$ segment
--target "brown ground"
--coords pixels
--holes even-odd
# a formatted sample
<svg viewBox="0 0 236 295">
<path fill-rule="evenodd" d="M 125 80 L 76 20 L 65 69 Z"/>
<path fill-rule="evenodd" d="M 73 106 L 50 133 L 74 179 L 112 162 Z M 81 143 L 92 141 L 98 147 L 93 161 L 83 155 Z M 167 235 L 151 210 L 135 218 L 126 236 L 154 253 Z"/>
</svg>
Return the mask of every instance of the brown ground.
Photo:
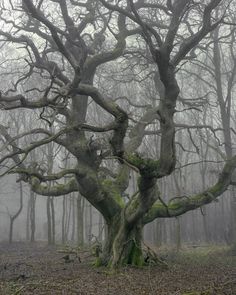
<svg viewBox="0 0 236 295">
<path fill-rule="evenodd" d="M 80 253 L 81 262 L 73 255 L 70 256 L 75 260 L 67 264 L 62 257 L 66 254 L 59 252 L 57 247 L 48 247 L 44 244 L 35 244 L 15 243 L 9 246 L 7 243 L 0 243 L 0 295 L 7 295 L 50 294 L 55 295 L 59 294 L 64 295 L 76 294 L 85 295 L 95 294 L 100 295 L 130 295 L 134 294 L 161 295 L 236 295 L 236 256 L 230 255 L 221 249 L 203 248 L 199 250 L 188 250 L 182 253 L 177 256 L 169 252 L 165 252 L 165 258 L 169 265 L 168 270 L 161 270 L 159 267 L 149 266 L 142 268 L 136 268 L 126 267 L 117 273 L 113 273 L 103 268 L 96 268 L 91 265 L 91 258 L 89 252 Z"/>
</svg>

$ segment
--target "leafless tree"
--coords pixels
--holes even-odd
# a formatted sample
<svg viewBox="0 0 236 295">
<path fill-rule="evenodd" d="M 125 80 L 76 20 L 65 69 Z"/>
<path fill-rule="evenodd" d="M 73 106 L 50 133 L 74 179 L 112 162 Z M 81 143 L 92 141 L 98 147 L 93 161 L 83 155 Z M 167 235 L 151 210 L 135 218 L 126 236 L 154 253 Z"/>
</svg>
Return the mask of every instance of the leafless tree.
<svg viewBox="0 0 236 295">
<path fill-rule="evenodd" d="M 28 71 L 16 73 L 13 90 L 7 89 L 1 96 L 0 101 L 2 109 L 7 110 L 26 108 L 39 111 L 39 118 L 48 124 L 48 128 L 34 128 L 30 131 L 23 133 L 21 137 L 36 133 L 41 134 L 41 138 L 27 146 L 17 146 L 13 137 L 7 140 L 13 151 L 2 157 L 0 163 L 13 158 L 14 163 L 10 170 L 22 174 L 22 179 L 30 184 L 33 191 L 39 194 L 54 197 L 78 191 L 102 214 L 107 224 L 108 232 L 102 254 L 99 258 L 100 263 L 114 267 L 124 264 L 143 264 L 141 243 L 143 226 L 157 218 L 174 217 L 213 201 L 227 189 L 231 182 L 231 177 L 236 165 L 236 157 L 228 158 L 217 181 L 214 185 L 195 195 L 175 197 L 165 204 L 156 181 L 174 172 L 176 164 L 175 127 L 187 127 L 183 124 L 175 124 L 174 116 L 180 91 L 177 79 L 178 71 L 190 59 L 196 58 L 197 51 L 196 46 L 203 44 L 211 32 L 220 26 L 231 26 L 227 21 L 228 11 L 234 1 L 211 0 L 198 2 L 187 0 L 165 1 L 119 1 L 115 4 L 105 0 L 69 1 L 64 0 L 40 1 L 24 0 L 20 1 L 12 0 L 8 6 L 3 0 L 1 12 L 4 25 L 0 34 L 7 44 L 20 44 L 21 67 L 25 67 Z M 155 74 L 156 83 L 159 83 L 159 96 L 156 92 L 156 106 L 145 107 L 141 117 L 137 120 L 123 108 L 116 97 L 108 98 L 101 84 L 98 89 L 99 68 L 106 63 L 111 62 L 120 63 L 127 49 L 133 52 L 138 51 L 137 60 L 143 47 L 152 61 L 150 68 Z M 39 166 L 29 169 L 24 162 L 30 152 L 53 141 L 68 150 L 76 160 L 74 167 L 58 171 L 54 170 L 48 174 L 42 173 Z M 138 151 L 148 130 L 161 138 L 158 159 L 144 156 Z M 89 118 L 89 113 L 94 105 L 101 109 L 104 117 L 103 125 L 97 125 Z M 137 174 L 137 192 L 127 198 L 124 197 L 130 181 L 130 170 Z M 39 81 L 35 87 L 24 87 L 24 81 L 29 81 L 36 75 Z M 155 119 L 159 124 L 159 130 L 146 129 Z M 65 185 L 61 180 L 66 175 L 71 176 Z M 59 181 L 59 185 L 50 185 L 50 181 Z M 104 169 L 109 167 L 108 162 L 112 163 L 113 169 Z M 13 64 L 13 60 L 7 60 L 7 64 Z M 135 101 L 130 104 L 136 105 Z"/>
</svg>

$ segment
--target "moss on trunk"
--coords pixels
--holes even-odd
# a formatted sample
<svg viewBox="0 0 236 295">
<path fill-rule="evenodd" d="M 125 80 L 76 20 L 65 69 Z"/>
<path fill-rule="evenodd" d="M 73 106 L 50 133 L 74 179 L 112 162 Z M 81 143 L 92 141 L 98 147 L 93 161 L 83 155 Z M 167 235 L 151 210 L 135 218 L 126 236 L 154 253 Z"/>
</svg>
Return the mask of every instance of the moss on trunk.
<svg viewBox="0 0 236 295">
<path fill-rule="evenodd" d="M 116 268 L 121 266 L 128 265 L 143 266 L 144 262 L 143 254 L 141 245 L 142 235 L 142 226 L 140 223 L 136 224 L 131 227 L 128 225 L 124 217 L 124 213 L 121 213 L 114 217 L 114 218 L 110 225 L 108 225 L 108 235 L 104 245 L 102 254 L 96 262 L 96 266 L 103 265 L 109 266 L 112 268 Z"/>
</svg>

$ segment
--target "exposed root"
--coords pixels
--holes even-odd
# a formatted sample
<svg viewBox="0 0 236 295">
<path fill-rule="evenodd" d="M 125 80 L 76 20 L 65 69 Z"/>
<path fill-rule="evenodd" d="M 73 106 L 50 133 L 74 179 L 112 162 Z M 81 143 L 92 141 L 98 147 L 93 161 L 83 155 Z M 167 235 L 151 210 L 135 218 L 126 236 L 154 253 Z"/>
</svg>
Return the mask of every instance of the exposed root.
<svg viewBox="0 0 236 295">
<path fill-rule="evenodd" d="M 148 245 L 143 242 L 143 246 L 144 260 L 146 264 L 150 265 L 154 265 L 158 266 L 163 269 L 168 269 L 168 265 L 164 260 L 159 257 L 155 251 L 151 249 Z"/>
</svg>

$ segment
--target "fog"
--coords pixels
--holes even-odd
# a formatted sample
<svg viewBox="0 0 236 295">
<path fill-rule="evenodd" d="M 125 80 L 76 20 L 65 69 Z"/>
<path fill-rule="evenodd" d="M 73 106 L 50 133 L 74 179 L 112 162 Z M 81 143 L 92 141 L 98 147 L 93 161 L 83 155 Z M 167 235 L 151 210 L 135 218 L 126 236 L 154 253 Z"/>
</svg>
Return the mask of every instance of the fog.
<svg viewBox="0 0 236 295">
<path fill-rule="evenodd" d="M 144 242 L 154 246 L 170 246 L 174 248 L 182 246 L 199 246 L 208 244 L 225 245 L 230 245 L 232 240 L 231 231 L 231 191 L 228 191 L 218 200 L 195 211 L 189 212 L 182 216 L 170 219 L 166 218 L 156 220 L 144 228 Z M 32 217 L 32 208 L 30 202 L 30 190 L 27 184 L 23 184 L 23 206 L 22 210 L 14 223 L 13 237 L 13 241 L 25 241 L 32 242 L 32 231 L 31 218 L 35 218 L 35 231 L 33 241 L 37 242 L 48 242 L 47 202 L 47 197 L 35 195 L 35 217 Z M 78 237 L 77 230 L 78 226 L 77 221 L 78 217 L 77 200 L 77 195 L 70 195 L 59 197 L 53 199 L 55 214 L 55 244 L 64 244 L 77 245 L 78 241 Z M 9 242 L 10 221 L 10 217 L 15 215 L 20 207 L 20 194 L 19 183 L 16 182 L 17 177 L 12 175 L 1 178 L 1 186 L 0 201 L 1 205 L 0 220 L 0 235 L 1 241 Z M 83 219 L 84 243 L 88 245 L 93 244 L 96 239 L 103 241 L 105 236 L 105 225 L 102 217 L 97 210 L 84 200 L 82 200 L 83 205 Z M 172 196 L 178 194 L 173 187 L 172 191 L 168 194 Z M 66 228 L 65 231 L 66 238 L 62 236 L 63 232 L 62 227 Z M 66 203 L 63 210 L 63 198 Z M 63 214 L 67 217 L 63 219 Z"/>
</svg>

